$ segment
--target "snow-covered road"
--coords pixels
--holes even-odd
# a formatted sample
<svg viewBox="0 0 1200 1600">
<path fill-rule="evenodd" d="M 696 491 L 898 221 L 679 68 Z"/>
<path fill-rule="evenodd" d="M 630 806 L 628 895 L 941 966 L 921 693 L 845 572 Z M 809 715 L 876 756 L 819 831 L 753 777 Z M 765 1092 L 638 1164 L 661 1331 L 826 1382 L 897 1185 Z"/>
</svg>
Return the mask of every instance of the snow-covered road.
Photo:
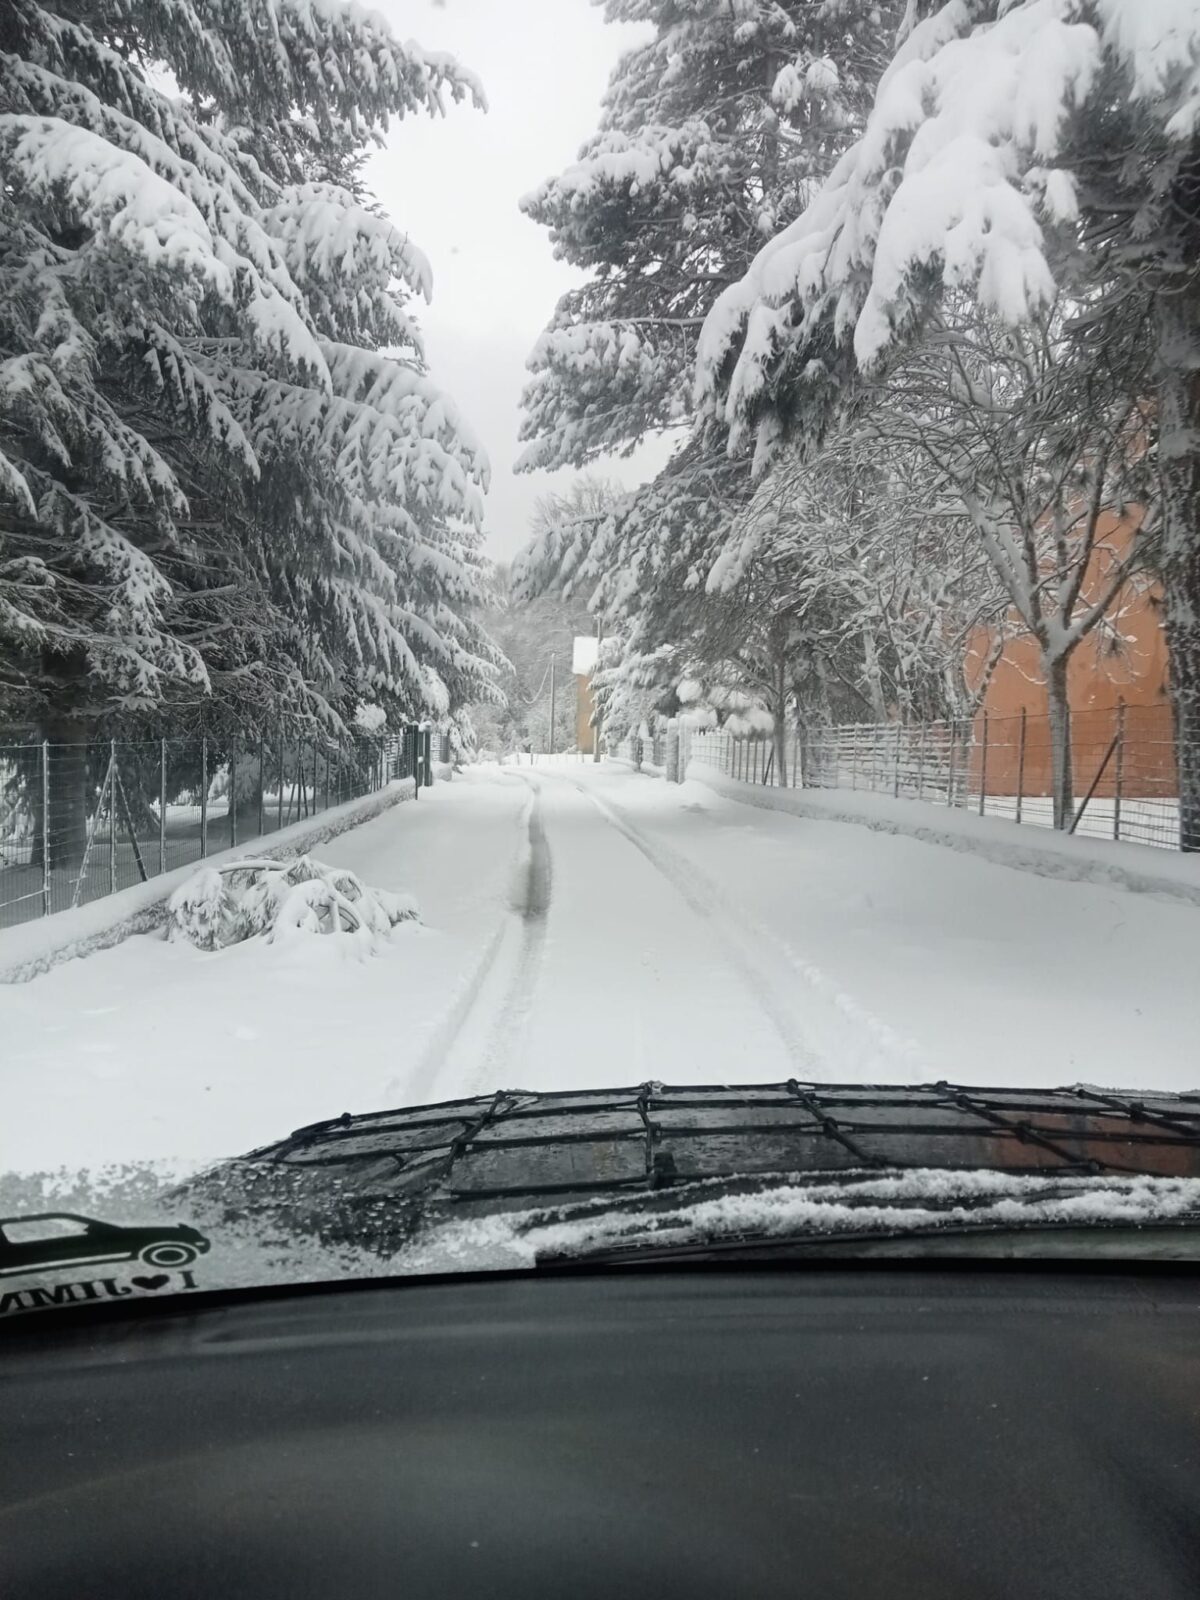
<svg viewBox="0 0 1200 1600">
<path fill-rule="evenodd" d="M 147 936 L 0 992 L 3 1086 L 0 1173 L 158 1158 L 191 1162 L 245 1150 L 319 1117 L 505 1088 L 551 1089 L 658 1079 L 675 1083 L 758 1082 L 787 1078 L 1049 1084 L 1075 1081 L 1192 1089 L 1199 1079 L 1200 995 L 1194 976 L 1200 909 L 1115 888 L 1041 878 L 907 838 L 749 808 L 693 782 L 677 787 L 612 765 L 477 769 L 321 848 L 320 855 L 381 887 L 415 892 L 425 922 L 398 928 L 386 953 L 365 961 L 341 959 L 332 940 L 236 947 L 214 955 Z"/>
</svg>

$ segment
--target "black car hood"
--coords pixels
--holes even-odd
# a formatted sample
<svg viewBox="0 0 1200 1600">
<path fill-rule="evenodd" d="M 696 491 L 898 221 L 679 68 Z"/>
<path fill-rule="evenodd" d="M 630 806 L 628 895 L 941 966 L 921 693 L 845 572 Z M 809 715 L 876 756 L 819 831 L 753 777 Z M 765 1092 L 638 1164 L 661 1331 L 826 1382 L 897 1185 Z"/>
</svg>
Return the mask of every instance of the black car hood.
<svg viewBox="0 0 1200 1600">
<path fill-rule="evenodd" d="M 560 1093 L 501 1091 L 489 1096 L 338 1118 L 301 1128 L 276 1144 L 208 1172 L 180 1191 L 180 1199 L 213 1220 L 272 1216 L 284 1230 L 391 1254 L 438 1228 L 496 1217 L 524 1217 L 532 1227 L 617 1214 L 663 1215 L 722 1197 L 752 1197 L 784 1186 L 902 1206 L 953 1207 L 1036 1191 L 1048 1196 L 1154 1180 L 1200 1198 L 1200 1096 L 1128 1096 L 1082 1087 L 1046 1090 L 811 1084 L 794 1081 L 760 1086 L 671 1087 L 660 1084 Z M 880 1185 L 884 1176 L 901 1179 L 899 1187 Z"/>
<path fill-rule="evenodd" d="M 202 1238 L 196 1251 L 125 1266 L 81 1264 L 0 1282 L 0 1316 L 131 1298 L 392 1276 L 541 1266 L 598 1257 L 656 1261 L 664 1250 L 876 1248 L 1009 1254 L 1013 1235 L 1021 1250 L 1200 1258 L 1200 1098 L 1175 1095 L 1132 1097 L 1081 1087 L 1045 1090 L 803 1084 L 793 1080 L 764 1086 L 679 1088 L 659 1084 L 551 1094 L 504 1091 L 484 1097 L 333 1119 L 297 1130 L 278 1143 L 217 1166 L 136 1211 L 103 1216 L 124 1225 L 193 1225 Z"/>
</svg>

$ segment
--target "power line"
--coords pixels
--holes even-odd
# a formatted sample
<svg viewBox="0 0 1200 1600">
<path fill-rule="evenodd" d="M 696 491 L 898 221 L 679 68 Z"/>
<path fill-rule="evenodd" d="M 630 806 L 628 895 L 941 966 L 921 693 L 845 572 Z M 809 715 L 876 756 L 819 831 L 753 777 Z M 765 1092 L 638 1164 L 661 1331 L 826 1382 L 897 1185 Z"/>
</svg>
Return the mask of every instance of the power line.
<svg viewBox="0 0 1200 1600">
<path fill-rule="evenodd" d="M 537 702 L 540 698 L 543 690 L 549 677 L 554 658 L 552 653 L 550 661 L 547 664 L 542 681 L 538 689 L 532 697 L 527 698 L 523 695 L 519 695 L 525 705 L 531 706 Z"/>
</svg>

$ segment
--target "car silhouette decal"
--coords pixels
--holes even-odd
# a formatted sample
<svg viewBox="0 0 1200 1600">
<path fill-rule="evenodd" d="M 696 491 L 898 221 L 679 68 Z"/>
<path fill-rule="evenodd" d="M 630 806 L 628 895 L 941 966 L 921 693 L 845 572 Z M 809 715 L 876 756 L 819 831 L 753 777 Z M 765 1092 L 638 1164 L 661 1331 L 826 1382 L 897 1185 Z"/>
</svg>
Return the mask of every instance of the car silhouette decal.
<svg viewBox="0 0 1200 1600">
<path fill-rule="evenodd" d="M 66 1212 L 47 1212 L 0 1219 L 0 1276 L 111 1262 L 136 1261 L 150 1267 L 180 1269 L 188 1267 L 211 1248 L 209 1240 L 195 1229 L 185 1224 L 149 1223 L 142 1225 L 123 1225 Z"/>
</svg>

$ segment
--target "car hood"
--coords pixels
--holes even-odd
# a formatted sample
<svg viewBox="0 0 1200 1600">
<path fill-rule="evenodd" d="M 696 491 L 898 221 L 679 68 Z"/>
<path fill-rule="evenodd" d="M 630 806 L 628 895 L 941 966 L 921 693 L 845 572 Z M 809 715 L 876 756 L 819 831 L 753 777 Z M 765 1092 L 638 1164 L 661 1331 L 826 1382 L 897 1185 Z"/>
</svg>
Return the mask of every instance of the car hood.
<svg viewBox="0 0 1200 1600">
<path fill-rule="evenodd" d="M 791 1081 L 762 1086 L 669 1087 L 658 1083 L 551 1094 L 518 1091 L 331 1119 L 297 1129 L 279 1142 L 218 1165 L 158 1199 L 158 1222 L 199 1230 L 201 1260 L 82 1276 L 67 1267 L 9 1285 L 4 1310 L 45 1309 L 109 1298 L 476 1270 L 524 1269 L 596 1261 L 648 1263 L 718 1251 L 842 1251 L 857 1257 L 904 1248 L 914 1255 L 1022 1253 L 1200 1257 L 1200 1096 L 1133 1096 L 1082 1086 L 1045 1090 L 815 1084 Z M 146 1224 L 143 1214 L 108 1220 Z"/>
</svg>

